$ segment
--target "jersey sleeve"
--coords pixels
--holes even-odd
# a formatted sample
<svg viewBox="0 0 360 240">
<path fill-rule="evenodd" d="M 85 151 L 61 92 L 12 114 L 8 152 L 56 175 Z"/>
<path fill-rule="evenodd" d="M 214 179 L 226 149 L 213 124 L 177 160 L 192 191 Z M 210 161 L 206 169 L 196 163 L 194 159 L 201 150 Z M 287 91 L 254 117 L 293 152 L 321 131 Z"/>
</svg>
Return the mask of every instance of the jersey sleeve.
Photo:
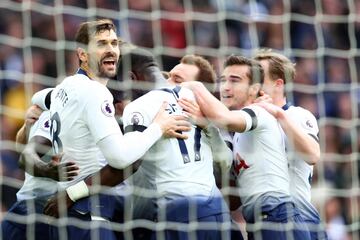
<svg viewBox="0 0 360 240">
<path fill-rule="evenodd" d="M 50 109 L 51 101 L 51 94 L 54 88 L 47 88 L 37 92 L 32 96 L 31 103 L 38 106 L 42 109 L 44 110 L 48 110 Z"/>
<path fill-rule="evenodd" d="M 242 114 L 245 119 L 246 123 L 246 127 L 244 131 L 244 132 L 264 129 L 270 127 L 267 125 L 272 124 L 269 122 L 276 122 L 276 119 L 269 113 L 264 109 L 258 106 L 252 105 L 250 105 L 238 111 Z"/>
<path fill-rule="evenodd" d="M 259 127 L 258 114 L 259 114 L 257 110 L 257 109 L 254 108 L 250 106 L 248 107 L 246 107 L 240 110 L 233 110 L 241 114 L 245 120 L 245 124 L 246 124 L 244 132 L 252 131 L 258 128 Z"/>
<path fill-rule="evenodd" d="M 146 104 L 146 101 L 152 101 L 149 99 L 145 98 L 141 98 L 129 104 L 125 107 L 123 114 L 124 133 L 135 131 L 143 132 L 152 122 L 154 115 L 155 114 L 151 114 L 152 106 Z"/>
<path fill-rule="evenodd" d="M 312 137 L 317 141 L 319 141 L 318 135 L 319 131 L 318 125 L 315 116 L 309 111 L 300 107 L 295 107 L 293 111 L 286 111 L 286 112 L 293 121 L 299 126 L 308 134 Z"/>
<path fill-rule="evenodd" d="M 41 136 L 50 140 L 51 140 L 50 131 L 50 112 L 48 111 L 43 111 L 39 118 L 30 129 L 29 138 L 30 139 L 33 137 L 37 136 Z"/>
<path fill-rule="evenodd" d="M 106 88 L 101 86 L 97 86 L 97 88 L 89 94 L 85 107 L 84 112 L 84 120 L 87 124 L 91 133 L 93 136 L 96 143 L 100 140 L 112 134 L 116 134 L 121 133 L 119 126 L 115 118 L 115 109 L 113 103 L 113 98 L 110 92 Z"/>
</svg>

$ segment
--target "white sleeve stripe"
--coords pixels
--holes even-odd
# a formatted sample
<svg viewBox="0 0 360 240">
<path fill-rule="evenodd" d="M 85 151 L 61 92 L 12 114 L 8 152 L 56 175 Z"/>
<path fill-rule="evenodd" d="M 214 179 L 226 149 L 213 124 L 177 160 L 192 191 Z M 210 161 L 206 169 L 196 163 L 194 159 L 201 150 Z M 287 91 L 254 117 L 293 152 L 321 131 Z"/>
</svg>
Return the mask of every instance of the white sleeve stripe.
<svg viewBox="0 0 360 240">
<path fill-rule="evenodd" d="M 243 114 L 244 118 L 245 116 L 246 123 L 246 127 L 245 131 L 249 131 L 253 130 L 257 127 L 257 123 L 258 123 L 256 115 L 254 111 L 248 108 L 244 108 L 240 111 L 247 114 Z"/>
</svg>

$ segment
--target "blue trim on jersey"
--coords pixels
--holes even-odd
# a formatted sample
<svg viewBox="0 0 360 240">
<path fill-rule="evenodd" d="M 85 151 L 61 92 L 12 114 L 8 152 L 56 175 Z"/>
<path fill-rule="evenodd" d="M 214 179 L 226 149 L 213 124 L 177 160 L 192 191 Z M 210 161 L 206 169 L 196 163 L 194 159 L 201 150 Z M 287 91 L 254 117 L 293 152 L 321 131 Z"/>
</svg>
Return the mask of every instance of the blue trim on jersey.
<svg viewBox="0 0 360 240">
<path fill-rule="evenodd" d="M 181 87 L 180 86 L 176 86 L 173 90 L 173 91 L 176 95 L 178 99 L 179 97 L 179 93 L 181 89 Z"/>
<path fill-rule="evenodd" d="M 184 164 L 185 164 L 190 162 L 190 158 L 188 152 L 185 141 L 182 139 L 177 139 L 181 154 L 182 154 Z M 181 134 L 183 132 L 177 131 Z"/>
<path fill-rule="evenodd" d="M 190 158 L 188 152 L 185 141 L 182 139 L 177 139 L 178 143 L 182 156 L 184 164 L 185 164 L 190 162 Z M 180 86 L 176 86 L 176 87 L 172 89 L 166 88 L 162 88 L 158 90 L 164 91 L 173 95 L 176 101 L 177 100 L 179 99 L 179 92 L 181 89 L 181 87 Z M 197 161 L 197 155 L 195 151 L 195 161 Z M 180 131 L 176 131 L 181 134 L 183 133 Z M 200 152 L 199 154 L 199 158 L 198 162 L 200 159 Z M 199 148 L 200 150 L 200 147 Z"/>
<path fill-rule="evenodd" d="M 287 103 L 283 106 L 282 107 L 283 110 L 288 110 L 291 105 L 292 107 L 292 103 L 290 102 L 285 102 Z"/>
<path fill-rule="evenodd" d="M 181 87 L 179 88 L 175 87 L 174 89 L 162 88 L 158 90 L 163 91 L 164 91 L 173 95 L 176 100 L 180 99 L 179 98 L 179 92 L 181 88 Z"/>
<path fill-rule="evenodd" d="M 125 127 L 124 132 L 125 133 L 137 131 L 142 132 L 147 129 L 147 127 L 142 125 L 129 125 Z"/>
<path fill-rule="evenodd" d="M 195 161 L 200 161 L 201 159 L 200 151 L 201 145 L 201 141 L 200 143 L 201 137 L 201 129 L 200 127 L 196 127 L 195 132 L 195 143 L 194 147 L 195 157 Z"/>
<path fill-rule="evenodd" d="M 78 68 L 77 72 L 75 73 L 77 74 L 81 74 L 86 76 L 90 79 L 91 79 L 88 75 L 86 71 L 81 68 Z"/>
</svg>

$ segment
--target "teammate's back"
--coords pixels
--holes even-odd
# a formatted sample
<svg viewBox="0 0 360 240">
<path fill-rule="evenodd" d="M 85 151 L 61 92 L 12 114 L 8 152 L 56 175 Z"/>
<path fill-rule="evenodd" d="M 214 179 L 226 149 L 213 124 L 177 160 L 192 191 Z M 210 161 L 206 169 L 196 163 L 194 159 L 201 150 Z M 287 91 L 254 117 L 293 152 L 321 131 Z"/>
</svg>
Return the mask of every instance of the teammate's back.
<svg viewBox="0 0 360 240">
<path fill-rule="evenodd" d="M 188 138 L 184 140 L 180 140 L 173 138 L 162 138 L 154 144 L 146 154 L 141 158 L 144 160 L 140 169 L 146 176 L 151 181 L 156 184 L 157 192 L 162 195 L 175 194 L 184 196 L 199 195 L 203 195 L 208 196 L 215 185 L 213 174 L 211 150 L 206 138 L 199 127 L 193 126 L 191 131 L 187 132 Z M 125 131 L 130 128 L 136 128 L 136 126 L 147 126 L 156 114 L 156 110 L 164 101 L 168 102 L 168 106 L 167 111 L 171 114 L 178 115 L 182 115 L 182 108 L 178 105 L 177 100 L 180 97 L 185 97 L 189 99 L 194 99 L 192 92 L 188 89 L 177 87 L 170 87 L 152 91 L 132 102 L 125 108 L 124 115 L 124 121 Z"/>
</svg>

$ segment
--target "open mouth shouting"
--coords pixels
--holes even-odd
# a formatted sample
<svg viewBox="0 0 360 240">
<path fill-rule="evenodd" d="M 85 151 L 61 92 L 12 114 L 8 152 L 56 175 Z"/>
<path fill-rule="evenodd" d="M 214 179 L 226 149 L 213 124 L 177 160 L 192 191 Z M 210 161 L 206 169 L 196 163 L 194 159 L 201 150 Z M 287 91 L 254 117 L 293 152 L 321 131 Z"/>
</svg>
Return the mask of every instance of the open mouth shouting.
<svg viewBox="0 0 360 240">
<path fill-rule="evenodd" d="M 106 67 L 107 68 L 111 68 L 109 69 L 115 68 L 116 64 L 117 61 L 115 59 L 111 58 L 106 58 L 102 60 L 102 65 Z"/>
</svg>

